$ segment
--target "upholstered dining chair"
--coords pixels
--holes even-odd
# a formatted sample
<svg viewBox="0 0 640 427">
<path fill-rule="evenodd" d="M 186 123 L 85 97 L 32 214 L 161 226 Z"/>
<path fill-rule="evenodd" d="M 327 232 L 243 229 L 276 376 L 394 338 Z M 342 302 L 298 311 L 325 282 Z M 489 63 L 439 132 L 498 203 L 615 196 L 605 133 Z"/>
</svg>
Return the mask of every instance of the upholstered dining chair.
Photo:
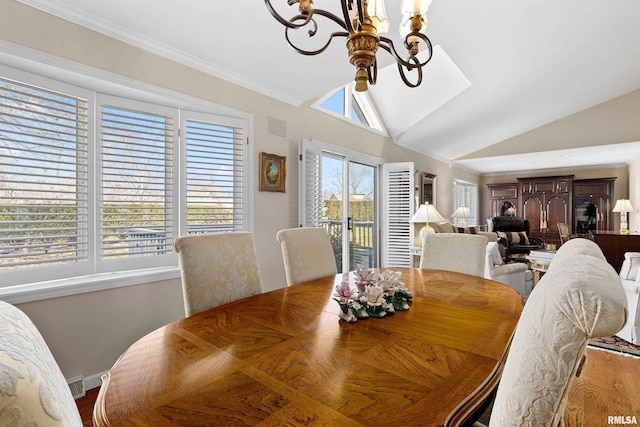
<svg viewBox="0 0 640 427">
<path fill-rule="evenodd" d="M 180 262 L 185 310 L 187 316 L 234 301 L 263 292 L 262 281 L 252 234 L 247 232 L 223 232 L 217 233 L 189 235 L 177 238 L 174 243 L 174 248 L 179 255 Z"/>
<path fill-rule="evenodd" d="M 0 383 L 0 418 L 2 425 L 79 427 L 83 425 L 78 409 L 67 383 L 50 350 L 37 328 L 25 313 L 13 305 L 0 301 L 0 369 L 2 376 Z"/>
<path fill-rule="evenodd" d="M 489 427 L 500 426 L 530 425 L 554 427 L 561 424 L 570 386 L 580 369 L 589 338 L 612 336 L 621 329 L 627 316 L 626 298 L 619 277 L 612 267 L 595 253 L 594 248 L 587 249 L 587 245 L 577 244 L 583 252 L 553 260 L 549 269 L 532 292 L 523 310 L 510 347 L 491 413 Z"/>
<path fill-rule="evenodd" d="M 276 239 L 280 243 L 284 262 L 287 285 L 290 286 L 319 278 L 337 274 L 337 265 L 332 245 L 327 231 L 320 227 L 305 227 L 301 228 L 284 229 L 277 232 Z"/>
<path fill-rule="evenodd" d="M 464 273 L 481 277 L 484 277 L 485 268 L 486 248 L 488 241 L 487 237 L 473 234 L 453 233 L 437 233 L 433 234 L 428 234 L 423 245 L 420 263 L 420 268 L 431 269 L 437 269 Z"/>
</svg>

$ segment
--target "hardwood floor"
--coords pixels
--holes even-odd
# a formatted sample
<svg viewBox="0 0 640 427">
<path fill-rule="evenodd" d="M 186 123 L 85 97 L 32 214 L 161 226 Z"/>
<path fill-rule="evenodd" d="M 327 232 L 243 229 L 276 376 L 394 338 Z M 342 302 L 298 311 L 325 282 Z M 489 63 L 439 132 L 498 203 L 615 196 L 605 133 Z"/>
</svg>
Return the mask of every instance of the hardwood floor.
<svg viewBox="0 0 640 427">
<path fill-rule="evenodd" d="M 81 416 L 84 427 L 93 427 L 92 415 L 95 402 L 99 391 L 99 387 L 87 391 L 85 396 L 81 398 L 76 400 L 77 405 Z"/>
</svg>

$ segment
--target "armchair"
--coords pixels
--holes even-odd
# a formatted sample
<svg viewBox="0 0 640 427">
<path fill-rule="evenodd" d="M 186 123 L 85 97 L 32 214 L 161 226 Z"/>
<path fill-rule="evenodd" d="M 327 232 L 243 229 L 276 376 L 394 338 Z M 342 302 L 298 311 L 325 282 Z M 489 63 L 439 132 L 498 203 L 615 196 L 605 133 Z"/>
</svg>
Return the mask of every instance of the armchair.
<svg viewBox="0 0 640 427">
<path fill-rule="evenodd" d="M 503 241 L 503 243 L 510 253 L 527 253 L 531 250 L 540 248 L 543 242 L 539 239 L 529 237 L 530 225 L 528 220 L 520 217 L 502 216 L 490 218 L 493 225 L 493 231 L 497 233 L 498 239 Z"/>
<path fill-rule="evenodd" d="M 624 326 L 616 335 L 623 339 L 636 345 L 640 345 L 640 256 L 640 252 L 626 252 L 625 257 L 619 274 L 627 298 L 628 312 L 628 317 Z"/>
<path fill-rule="evenodd" d="M 532 271 L 528 269 L 527 264 L 523 263 L 517 263 L 505 264 L 500 252 L 497 242 L 489 242 L 486 247 L 486 260 L 484 277 L 493 280 L 509 285 L 518 291 L 523 297 L 527 298 L 531 292 L 533 285 L 533 276 Z"/>
</svg>

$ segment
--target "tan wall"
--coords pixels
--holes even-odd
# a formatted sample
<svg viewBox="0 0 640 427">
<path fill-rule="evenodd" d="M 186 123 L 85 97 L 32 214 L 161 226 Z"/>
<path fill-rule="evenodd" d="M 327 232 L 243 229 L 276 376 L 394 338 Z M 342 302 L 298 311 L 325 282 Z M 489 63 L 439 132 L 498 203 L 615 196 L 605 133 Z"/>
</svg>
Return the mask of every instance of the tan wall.
<svg viewBox="0 0 640 427">
<path fill-rule="evenodd" d="M 5 41 L 131 79 L 203 99 L 254 115 L 254 164 L 258 165 L 258 156 L 261 151 L 287 156 L 287 193 L 255 192 L 253 221 L 256 246 L 266 291 L 285 286 L 284 267 L 275 235 L 279 229 L 298 226 L 298 143 L 303 138 L 310 138 L 380 157 L 392 162 L 414 161 L 417 169 L 438 174 L 438 197 L 444 203 L 451 204 L 450 190 L 455 170 L 443 163 L 392 144 L 389 139 L 314 110 L 308 104 L 297 108 L 232 84 L 41 12 L 11 0 L 0 0 L 0 39 Z M 161 325 L 169 323 L 184 315 L 179 280 L 133 286 L 28 303 L 19 305 L 42 331 L 66 377 L 95 374 L 110 368 L 120 354 L 135 340 Z M 286 121 L 286 137 L 275 136 L 268 133 L 268 117 Z M 259 188 L 256 175 L 253 189 Z"/>
<path fill-rule="evenodd" d="M 629 214 L 629 231 L 635 233 L 640 233 L 640 156 L 638 156 L 629 164 L 629 198 L 631 203 L 634 208 L 635 212 Z M 638 248 L 639 252 L 640 248 Z"/>
</svg>

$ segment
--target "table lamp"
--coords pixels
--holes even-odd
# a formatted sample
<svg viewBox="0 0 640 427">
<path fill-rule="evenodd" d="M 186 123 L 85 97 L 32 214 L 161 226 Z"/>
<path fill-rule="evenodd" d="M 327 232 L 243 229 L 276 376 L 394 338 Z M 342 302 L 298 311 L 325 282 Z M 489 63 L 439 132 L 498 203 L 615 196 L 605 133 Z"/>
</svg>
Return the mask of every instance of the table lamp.
<svg viewBox="0 0 640 427">
<path fill-rule="evenodd" d="M 424 223 L 425 225 L 419 230 L 419 245 L 417 239 L 413 241 L 415 246 L 423 245 L 427 234 L 435 233 L 435 230 L 429 226 L 429 222 L 439 222 L 446 221 L 435 208 L 435 207 L 427 202 L 420 206 L 409 222 L 412 223 Z"/>
<path fill-rule="evenodd" d="M 633 212 L 633 207 L 628 199 L 618 199 L 612 211 L 613 212 L 618 212 L 621 214 L 620 225 L 620 234 L 629 234 L 627 219 L 628 212 Z"/>
<path fill-rule="evenodd" d="M 459 220 L 456 224 L 462 227 L 467 227 L 466 218 L 472 218 L 473 216 L 471 213 L 469 208 L 465 207 L 458 207 L 453 213 L 451 216 L 453 218 L 459 218 Z"/>
</svg>

